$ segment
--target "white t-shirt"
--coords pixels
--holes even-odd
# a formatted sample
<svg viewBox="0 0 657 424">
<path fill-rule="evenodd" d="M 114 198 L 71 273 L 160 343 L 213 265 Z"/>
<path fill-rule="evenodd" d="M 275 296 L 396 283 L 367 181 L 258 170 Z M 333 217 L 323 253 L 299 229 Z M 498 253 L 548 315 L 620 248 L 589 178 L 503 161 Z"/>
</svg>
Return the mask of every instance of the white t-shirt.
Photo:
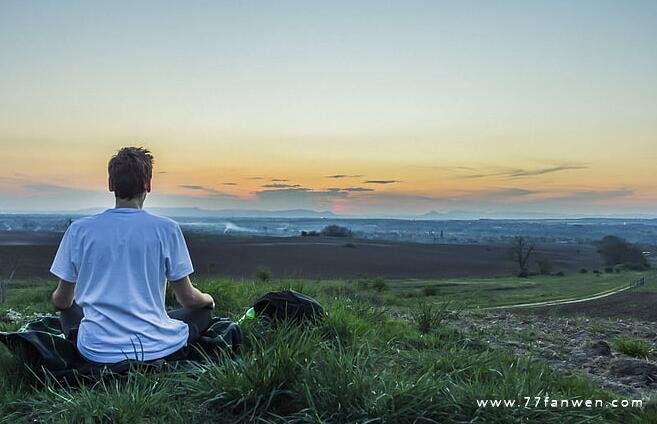
<svg viewBox="0 0 657 424">
<path fill-rule="evenodd" d="M 178 350 L 186 344 L 189 329 L 186 323 L 168 317 L 165 307 L 166 280 L 175 281 L 191 274 L 193 269 L 185 241 L 179 225 L 173 220 L 151 214 L 141 209 L 127 208 L 113 208 L 99 214 L 74 221 L 64 234 L 50 271 L 64 281 L 75 283 L 75 301 L 84 310 L 84 317 L 80 325 L 77 340 L 78 351 L 88 360 L 100 363 L 115 363 L 127 359 L 148 360 L 159 359 Z"/>
</svg>

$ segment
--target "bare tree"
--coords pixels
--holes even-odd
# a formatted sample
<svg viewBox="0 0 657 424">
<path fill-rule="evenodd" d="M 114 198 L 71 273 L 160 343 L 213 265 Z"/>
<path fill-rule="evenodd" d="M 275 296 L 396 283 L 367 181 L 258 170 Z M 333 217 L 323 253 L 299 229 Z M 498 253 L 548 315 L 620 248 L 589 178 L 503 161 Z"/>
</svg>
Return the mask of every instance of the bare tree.
<svg viewBox="0 0 657 424">
<path fill-rule="evenodd" d="M 528 276 L 528 264 L 531 256 L 535 249 L 535 245 L 523 237 L 521 236 L 516 236 L 513 240 L 511 249 L 513 256 L 517 263 L 519 267 L 519 276 Z"/>
</svg>

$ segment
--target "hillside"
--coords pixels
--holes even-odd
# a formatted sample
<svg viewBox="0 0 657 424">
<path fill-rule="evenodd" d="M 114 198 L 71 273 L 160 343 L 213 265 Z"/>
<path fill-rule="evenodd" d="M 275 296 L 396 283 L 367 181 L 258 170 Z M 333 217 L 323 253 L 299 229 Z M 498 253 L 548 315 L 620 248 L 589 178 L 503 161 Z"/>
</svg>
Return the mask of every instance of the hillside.
<svg viewBox="0 0 657 424">
<path fill-rule="evenodd" d="M 636 394 L 589 378 L 578 366 L 559 367 L 539 353 L 552 350 L 561 355 L 560 340 L 570 338 L 572 333 L 559 333 L 570 325 L 575 332 L 579 325 L 549 322 L 538 316 L 522 318 L 497 312 L 463 313 L 429 295 L 406 296 L 406 306 L 386 283 L 366 279 L 358 283 L 281 281 L 271 283 L 209 279 L 198 284 L 215 296 L 220 315 L 238 318 L 257 296 L 267 291 L 290 287 L 318 298 L 330 313 L 326 320 L 315 326 L 282 326 L 266 329 L 254 324 L 244 325 L 245 343 L 239 357 L 150 375 L 135 371 L 128 377 L 76 388 L 62 387 L 50 382 L 32 389 L 29 376 L 0 347 L 0 414 L 5 422 L 53 422 L 98 421 L 128 423 L 137 422 L 353 422 L 511 422 L 646 422 L 657 418 L 650 408 L 547 408 L 541 405 L 509 408 L 479 406 L 477 400 L 514 399 L 523 403 L 523 397 L 548 395 L 552 399 L 598 399 L 604 402 L 634 398 Z M 9 303 L 5 306 L 0 329 L 14 330 L 32 313 L 50 311 L 47 298 L 52 285 L 16 281 L 10 285 Z M 540 340 L 551 340 L 549 346 L 541 346 Z M 8 306 L 19 313 L 5 313 Z"/>
</svg>

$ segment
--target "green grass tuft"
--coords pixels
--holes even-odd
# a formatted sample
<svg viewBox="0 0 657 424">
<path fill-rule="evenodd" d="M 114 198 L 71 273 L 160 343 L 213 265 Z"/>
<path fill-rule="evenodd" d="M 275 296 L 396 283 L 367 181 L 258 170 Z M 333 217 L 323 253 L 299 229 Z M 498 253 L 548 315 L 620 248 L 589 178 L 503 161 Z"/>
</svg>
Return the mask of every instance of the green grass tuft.
<svg viewBox="0 0 657 424">
<path fill-rule="evenodd" d="M 612 342 L 615 349 L 626 355 L 639 358 L 647 358 L 652 355 L 653 351 L 651 345 L 647 342 L 643 340 L 638 339 L 634 339 L 623 337 L 617 337 Z"/>
</svg>

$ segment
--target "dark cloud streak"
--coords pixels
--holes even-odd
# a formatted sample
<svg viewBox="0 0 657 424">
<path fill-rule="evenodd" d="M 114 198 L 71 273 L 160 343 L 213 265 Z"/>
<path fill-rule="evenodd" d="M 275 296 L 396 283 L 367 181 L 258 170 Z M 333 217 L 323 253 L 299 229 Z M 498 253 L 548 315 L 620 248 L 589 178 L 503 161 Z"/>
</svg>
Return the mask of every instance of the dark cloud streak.
<svg viewBox="0 0 657 424">
<path fill-rule="evenodd" d="M 402 182 L 398 180 L 368 180 L 363 182 L 365 184 L 377 184 L 381 185 L 392 184 Z"/>
</svg>

